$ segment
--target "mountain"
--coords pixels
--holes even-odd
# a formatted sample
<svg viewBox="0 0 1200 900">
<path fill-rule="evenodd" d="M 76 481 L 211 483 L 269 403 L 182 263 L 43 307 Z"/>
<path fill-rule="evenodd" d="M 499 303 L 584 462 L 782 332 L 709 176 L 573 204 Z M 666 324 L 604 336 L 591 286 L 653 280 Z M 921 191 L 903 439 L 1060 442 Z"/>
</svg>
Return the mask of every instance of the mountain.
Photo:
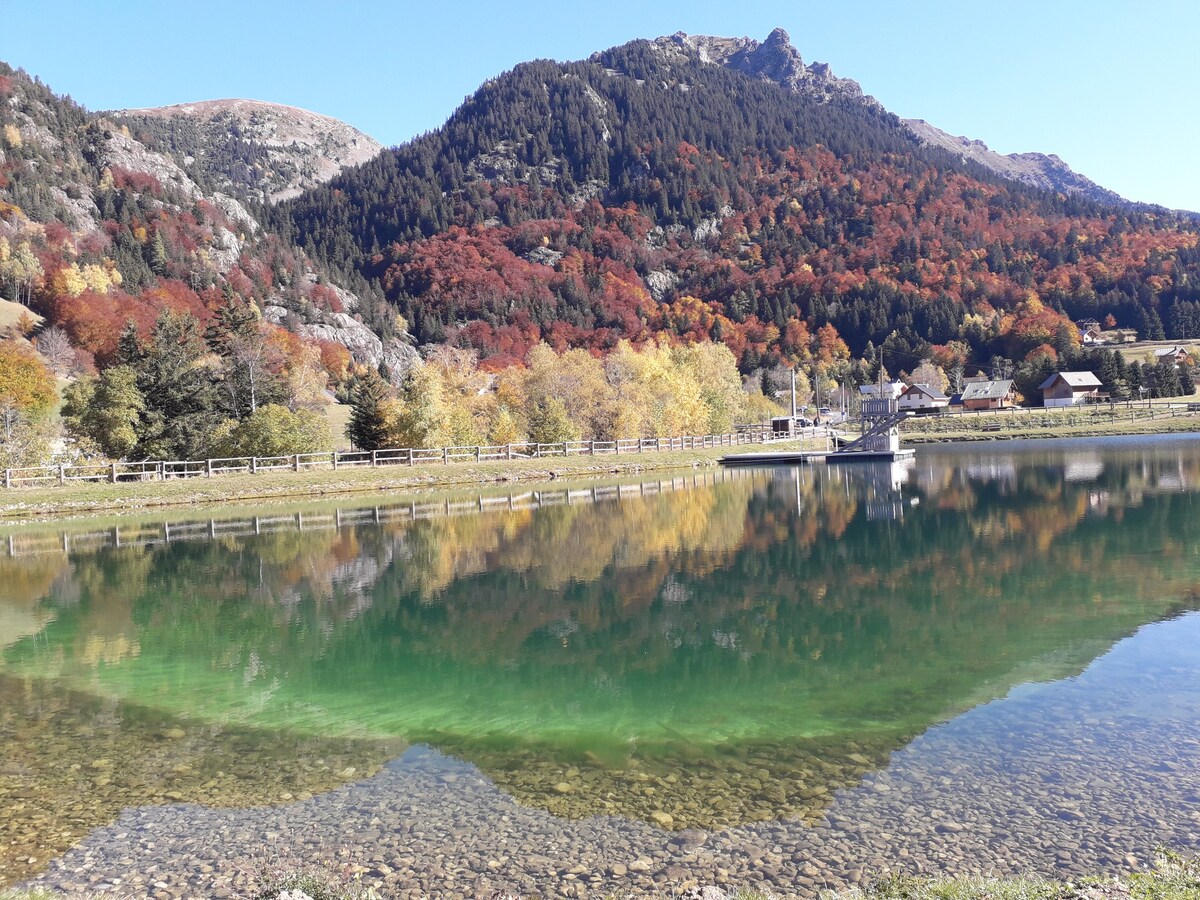
<svg viewBox="0 0 1200 900">
<path fill-rule="evenodd" d="M 161 138 L 144 143 L 128 128 L 127 121 L 87 111 L 26 74 L 0 62 L 0 299 L 18 302 L 66 331 L 83 371 L 112 362 L 121 330 L 132 320 L 145 335 L 163 308 L 192 314 L 204 325 L 231 295 L 250 305 L 276 340 L 291 347 L 339 345 L 346 351 L 325 351 L 325 360 L 336 370 L 348 357 L 372 366 L 384 362 L 399 375 L 416 357 L 381 306 L 381 292 L 363 279 L 351 276 L 334 284 L 323 267 L 287 241 L 264 229 L 242 199 L 213 188 L 216 166 L 184 166 L 166 151 Z M 256 122 L 257 134 L 296 135 L 297 145 L 310 122 L 302 117 L 290 132 L 272 124 L 263 104 L 235 105 L 238 111 L 211 106 L 205 114 L 213 128 L 235 114 Z M 287 118 L 286 108 L 274 107 L 272 115 Z M 315 150 L 305 158 L 317 169 Z M 367 325 L 376 319 L 384 323 L 374 331 Z"/>
<path fill-rule="evenodd" d="M 860 85 L 852 79 L 835 77 L 827 63 L 814 63 L 806 66 L 784 29 L 775 29 L 764 42 L 744 37 L 734 38 L 688 35 L 682 32 L 655 40 L 654 46 L 668 58 L 673 55 L 695 59 L 703 63 L 725 66 L 819 100 L 856 100 L 876 110 L 884 109 L 874 98 L 864 94 Z M 1041 189 L 1081 195 L 1089 199 L 1110 203 L 1124 202 L 1121 197 L 1075 172 L 1057 156 L 1035 153 L 1002 155 L 992 151 L 982 142 L 950 135 L 920 119 L 906 119 L 901 122 L 925 145 L 939 147 L 977 163 L 1005 178 L 1018 181 Z"/>
<path fill-rule="evenodd" d="M 191 174 L 207 186 L 239 197 L 275 202 L 297 196 L 304 190 L 326 181 L 344 169 L 367 161 L 384 149 L 377 141 L 344 122 L 302 109 L 254 100 L 232 99 L 197 102 L 156 108 L 119 110 L 107 114 L 128 128 L 141 143 L 180 159 Z"/>
<path fill-rule="evenodd" d="M 939 147 L 982 165 L 1001 176 L 1045 190 L 1081 195 L 1089 199 L 1112 204 L 1124 203 L 1123 198 L 1073 170 L 1056 155 L 1031 152 L 1027 153 L 1001 154 L 991 150 L 985 143 L 964 137 L 951 135 L 920 119 L 904 119 L 904 123 L 924 144 Z"/>
<path fill-rule="evenodd" d="M 721 340 L 731 347 L 745 372 L 778 365 L 846 366 L 848 358 L 905 370 L 930 357 L 944 367 L 1066 357 L 1079 349 L 1072 319 L 1109 316 L 1147 337 L 1200 337 L 1200 255 L 1196 222 L 1164 210 L 1016 181 L 955 149 L 929 144 L 850 81 L 804 61 L 780 29 L 763 41 L 678 35 L 611 48 L 578 62 L 530 61 L 485 83 L 439 128 L 272 209 L 270 226 L 334 268 L 377 283 L 423 342 L 446 342 L 475 349 L 492 368 L 519 362 L 537 341 L 604 353 L 622 339 Z"/>
</svg>

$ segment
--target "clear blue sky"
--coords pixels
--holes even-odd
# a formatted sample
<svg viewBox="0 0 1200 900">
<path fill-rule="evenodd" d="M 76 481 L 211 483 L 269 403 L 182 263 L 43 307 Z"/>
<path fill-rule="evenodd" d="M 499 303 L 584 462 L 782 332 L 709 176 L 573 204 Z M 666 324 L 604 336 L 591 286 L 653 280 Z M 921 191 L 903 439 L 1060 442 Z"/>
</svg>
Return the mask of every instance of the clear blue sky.
<svg viewBox="0 0 1200 900">
<path fill-rule="evenodd" d="M 765 37 L 774 26 L 786 28 L 806 62 L 826 61 L 902 117 L 923 118 L 945 130 L 983 140 L 999 152 L 1038 151 L 1057 154 L 1078 171 L 1131 199 L 1200 211 L 1200 0 L 821 0 L 770 0 L 766 2 L 617 0 L 583 3 L 375 0 L 205 1 L 0 0 L 0 59 L 23 68 L 92 109 L 153 106 L 204 99 L 245 97 L 296 105 L 345 120 L 389 145 L 437 127 L 483 80 L 531 58 L 577 59 L 630 39 L 680 32 Z"/>
</svg>

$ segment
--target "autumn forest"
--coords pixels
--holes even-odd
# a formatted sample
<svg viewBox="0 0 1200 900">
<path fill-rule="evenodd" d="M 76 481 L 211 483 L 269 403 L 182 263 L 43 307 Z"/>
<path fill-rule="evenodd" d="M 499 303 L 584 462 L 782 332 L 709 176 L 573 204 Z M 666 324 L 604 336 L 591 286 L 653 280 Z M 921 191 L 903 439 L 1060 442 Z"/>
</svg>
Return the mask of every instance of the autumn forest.
<svg viewBox="0 0 1200 900">
<path fill-rule="evenodd" d="M 918 373 L 952 386 L 974 372 L 1013 378 L 1028 401 L 1044 376 L 1068 368 L 1091 368 L 1111 395 L 1188 393 L 1190 377 L 1082 347 L 1077 321 L 1089 319 L 1151 339 L 1200 338 L 1200 222 L 1191 214 L 1036 190 L 920 142 L 890 113 L 858 96 L 818 97 L 640 40 L 575 63 L 528 62 L 485 83 L 443 126 L 278 204 L 214 191 L 214 172 L 246 185 L 270 162 L 253 142 L 232 140 L 203 160 L 193 131 L 86 111 L 23 72 L 0 65 L 0 290 L 9 337 L 0 344 L 5 466 L 47 460 L 61 419 L 79 454 L 116 459 L 324 450 L 333 440 L 323 424 L 333 401 L 355 407 L 349 435 L 357 446 L 625 436 L 720 430 L 770 414 L 779 371 L 798 367 L 806 390 Z"/>
</svg>

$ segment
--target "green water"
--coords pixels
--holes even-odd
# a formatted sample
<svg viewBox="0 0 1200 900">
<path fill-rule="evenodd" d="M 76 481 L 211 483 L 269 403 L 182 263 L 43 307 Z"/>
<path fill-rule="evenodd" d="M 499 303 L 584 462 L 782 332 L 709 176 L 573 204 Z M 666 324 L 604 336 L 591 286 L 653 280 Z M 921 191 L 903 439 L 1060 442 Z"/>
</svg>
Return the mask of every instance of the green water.
<svg viewBox="0 0 1200 900">
<path fill-rule="evenodd" d="M 576 816 L 594 810 L 600 789 L 555 796 L 566 767 L 623 772 L 630 764 L 665 771 L 689 766 L 731 783 L 755 767 L 790 785 L 779 797 L 758 795 L 730 813 L 688 808 L 702 787 L 676 800 L 676 821 L 712 824 L 813 809 L 813 784 L 851 784 L 930 726 L 1009 692 L 1017 684 L 1070 677 L 1138 627 L 1200 604 L 1200 543 L 1193 537 L 1200 477 L 1200 441 L 1143 439 L 1001 451 L 923 451 L 912 464 L 724 472 L 611 486 L 555 485 L 552 491 L 383 502 L 378 507 L 279 514 L 227 512 L 196 525 L 75 527 L 42 533 L 21 531 L 0 554 L 0 672 L 146 708 L 193 722 L 252 727 L 262 733 L 423 742 L 477 764 L 523 800 Z"/>
</svg>

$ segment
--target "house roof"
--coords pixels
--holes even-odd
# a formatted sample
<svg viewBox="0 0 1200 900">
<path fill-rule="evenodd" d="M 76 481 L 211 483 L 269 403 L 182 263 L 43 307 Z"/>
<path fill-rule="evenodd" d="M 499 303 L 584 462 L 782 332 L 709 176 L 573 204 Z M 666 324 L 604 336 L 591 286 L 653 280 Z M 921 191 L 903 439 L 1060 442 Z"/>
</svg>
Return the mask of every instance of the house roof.
<svg viewBox="0 0 1200 900">
<path fill-rule="evenodd" d="M 939 401 L 950 399 L 937 388 L 931 385 L 924 383 L 914 383 L 906 388 L 904 392 L 906 394 L 916 391 L 924 394 L 932 400 Z"/>
<path fill-rule="evenodd" d="M 1165 348 L 1159 348 L 1154 350 L 1154 356 L 1160 358 L 1177 355 L 1186 352 L 1183 347 L 1176 346 Z"/>
<path fill-rule="evenodd" d="M 963 402 L 970 400 L 987 400 L 994 399 L 999 400 L 1005 398 L 1012 390 L 1012 380 L 996 380 L 967 384 L 962 393 Z"/>
<path fill-rule="evenodd" d="M 1101 386 L 1100 380 L 1091 372 L 1059 372 L 1046 379 L 1038 388 L 1044 390 L 1049 388 L 1060 378 L 1069 386 L 1074 389 L 1093 389 Z"/>
</svg>

